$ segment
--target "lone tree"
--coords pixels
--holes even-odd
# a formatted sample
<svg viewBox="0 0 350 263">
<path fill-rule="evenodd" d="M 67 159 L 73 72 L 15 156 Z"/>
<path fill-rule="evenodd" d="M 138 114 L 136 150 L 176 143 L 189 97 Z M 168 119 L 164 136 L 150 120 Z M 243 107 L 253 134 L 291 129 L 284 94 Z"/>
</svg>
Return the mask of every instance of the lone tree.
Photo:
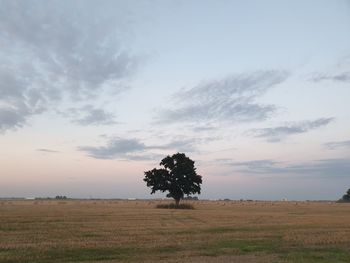
<svg viewBox="0 0 350 263">
<path fill-rule="evenodd" d="M 157 169 L 155 168 L 149 171 L 144 172 L 145 176 L 143 180 L 147 183 L 147 187 L 149 187 L 152 189 L 151 194 L 153 194 L 157 191 L 165 192 L 168 191 L 167 197 L 174 198 L 176 206 L 178 206 L 181 199 L 186 195 L 196 194 L 196 193 L 200 194 L 202 181 L 202 177 L 196 173 L 196 169 L 194 166 L 194 161 L 189 158 L 183 153 L 177 153 L 173 155 L 165 157 L 160 163 L 164 168 Z"/>
<path fill-rule="evenodd" d="M 350 202 L 350 190 L 349 188 L 345 195 L 343 195 L 342 199 L 338 200 L 341 202 Z"/>
</svg>

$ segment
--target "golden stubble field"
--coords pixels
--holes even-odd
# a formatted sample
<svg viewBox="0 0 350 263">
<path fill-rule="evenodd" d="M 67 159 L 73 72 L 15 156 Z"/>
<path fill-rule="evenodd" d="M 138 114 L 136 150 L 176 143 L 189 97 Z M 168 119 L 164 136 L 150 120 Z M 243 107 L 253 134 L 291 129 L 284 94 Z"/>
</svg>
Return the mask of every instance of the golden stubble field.
<svg viewBox="0 0 350 263">
<path fill-rule="evenodd" d="M 350 204 L 310 202 L 252 202 L 218 201 L 191 201 L 196 210 L 155 209 L 156 205 L 165 201 L 69 200 L 65 201 L 43 200 L 24 201 L 2 200 L 0 204 L 0 262 L 139 262 L 346 262 L 350 262 Z"/>
</svg>

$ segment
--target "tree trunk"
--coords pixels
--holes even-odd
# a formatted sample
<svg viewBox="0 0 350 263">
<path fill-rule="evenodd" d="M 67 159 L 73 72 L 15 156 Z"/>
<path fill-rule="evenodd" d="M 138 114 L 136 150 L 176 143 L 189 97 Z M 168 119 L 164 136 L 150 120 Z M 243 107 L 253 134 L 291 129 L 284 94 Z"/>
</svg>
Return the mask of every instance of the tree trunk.
<svg viewBox="0 0 350 263">
<path fill-rule="evenodd" d="M 175 199 L 175 204 L 177 208 L 179 205 L 180 199 Z"/>
</svg>

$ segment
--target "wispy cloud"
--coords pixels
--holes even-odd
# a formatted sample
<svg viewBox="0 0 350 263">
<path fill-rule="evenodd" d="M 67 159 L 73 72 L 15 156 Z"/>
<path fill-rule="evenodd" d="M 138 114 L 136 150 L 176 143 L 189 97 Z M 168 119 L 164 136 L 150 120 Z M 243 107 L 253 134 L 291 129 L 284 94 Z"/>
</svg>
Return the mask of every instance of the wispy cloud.
<svg viewBox="0 0 350 263">
<path fill-rule="evenodd" d="M 246 174 L 267 175 L 291 175 L 300 177 L 315 176 L 320 176 L 326 178 L 348 177 L 350 173 L 350 159 L 324 159 L 298 163 L 292 164 L 287 164 L 284 162 L 266 159 L 267 160 L 255 160 L 243 162 L 227 161 L 224 162 L 225 164 L 235 168 L 236 171 Z"/>
<path fill-rule="evenodd" d="M 28 108 L 19 108 L 4 107 L 0 107 L 0 133 L 1 133 L 7 130 L 12 129 L 19 127 L 22 127 L 26 121 L 26 118 L 32 114 L 31 112 L 26 109 Z"/>
<path fill-rule="evenodd" d="M 36 149 L 36 151 L 47 153 L 59 153 L 59 151 L 48 149 L 42 148 L 38 148 L 40 149 Z"/>
<path fill-rule="evenodd" d="M 69 117 L 72 121 L 74 123 L 85 126 L 92 125 L 96 126 L 101 125 L 107 125 L 116 124 L 115 115 L 101 108 L 97 108 L 92 105 L 89 104 L 79 108 L 70 108 L 65 112 L 62 113 L 63 116 L 65 116 Z"/>
<path fill-rule="evenodd" d="M 190 128 L 195 132 L 201 132 L 214 131 L 218 129 L 217 127 L 209 125 L 209 124 L 205 125 L 195 125 Z"/>
<path fill-rule="evenodd" d="M 0 11 L 0 40 L 2 48 L 0 50 L 0 59 L 3 63 L 0 67 L 0 131 L 22 127 L 31 116 L 42 113 L 54 106 L 61 100 L 72 98 L 73 101 L 92 98 L 98 96 L 106 87 L 111 88 L 115 92 L 119 89 L 126 89 L 120 83 L 134 72 L 138 64 L 139 59 L 131 55 L 122 45 L 122 36 L 126 30 L 120 26 L 127 18 L 127 12 L 123 13 L 120 8 L 112 8 L 107 5 L 92 6 L 86 1 L 69 2 L 65 1 L 17 1 L 2 1 Z M 84 123 L 90 122 L 89 116 Z M 100 111 L 93 114 L 101 114 Z"/>
<path fill-rule="evenodd" d="M 136 152 L 142 152 L 147 148 L 145 144 L 141 143 L 138 139 L 126 139 L 116 138 L 118 139 L 113 139 L 108 142 L 106 146 L 92 147 L 94 146 L 83 146 L 79 147 L 79 150 L 87 152 L 90 156 L 95 158 L 102 159 L 111 159 L 121 157 L 125 158 L 130 154 Z"/>
<path fill-rule="evenodd" d="M 298 122 L 290 124 L 283 126 L 250 130 L 249 133 L 256 137 L 265 138 L 270 142 L 279 142 L 287 137 L 292 135 L 305 133 L 312 130 L 319 128 L 328 124 L 334 120 L 334 118 L 320 118 L 315 120 Z"/>
<path fill-rule="evenodd" d="M 327 80 L 343 82 L 350 82 L 350 71 L 345 71 L 340 73 L 334 74 L 319 74 L 311 79 L 316 82 Z"/>
<path fill-rule="evenodd" d="M 310 80 L 316 82 L 327 81 L 342 82 L 346 83 L 350 82 L 350 72 L 349 68 L 350 62 L 350 56 L 348 55 L 342 57 L 338 59 L 338 63 L 335 65 L 330 69 L 328 71 L 315 73 L 311 76 Z"/>
<path fill-rule="evenodd" d="M 347 141 L 343 141 L 329 142 L 324 144 L 324 146 L 331 150 L 340 149 L 350 149 L 350 140 L 345 140 Z"/>
<path fill-rule="evenodd" d="M 254 121 L 260 121 L 268 118 L 276 109 L 275 105 L 257 103 L 256 99 L 266 92 L 270 88 L 285 81 L 288 76 L 288 72 L 278 71 L 263 71 L 247 74 L 232 75 L 224 79 L 207 82 L 187 90 L 183 90 L 174 95 L 174 107 L 160 111 L 156 121 L 160 123 L 185 122 L 195 122 L 193 123 L 212 121 L 225 121 L 230 122 L 241 121 L 245 122 Z"/>
<path fill-rule="evenodd" d="M 0 65 L 0 133 L 10 129 L 21 127 L 26 123 L 27 118 L 35 114 L 41 113 L 45 108 L 46 100 L 40 92 L 35 88 L 31 88 L 29 81 L 24 78 L 20 78 L 18 72 L 9 68 Z M 0 59 L 1 57 L 1 50 L 0 52 Z"/>
<path fill-rule="evenodd" d="M 256 160 L 240 162 L 233 162 L 225 160 L 227 161 L 229 165 L 240 167 L 244 167 L 248 170 L 255 173 L 265 173 L 269 171 L 275 171 L 277 163 L 278 165 L 279 163 L 279 162 L 272 160 L 268 159 L 265 159 L 261 160 Z"/>
<path fill-rule="evenodd" d="M 139 160 L 148 160 L 152 158 L 156 154 L 149 152 L 151 150 L 171 150 L 181 152 L 185 151 L 190 152 L 194 150 L 194 140 L 175 140 L 164 144 L 154 145 L 147 145 L 143 143 L 139 140 L 134 138 L 132 139 L 114 138 L 109 140 L 105 146 L 82 146 L 78 147 L 78 150 L 86 152 L 90 156 L 99 159 L 116 159 Z"/>
</svg>

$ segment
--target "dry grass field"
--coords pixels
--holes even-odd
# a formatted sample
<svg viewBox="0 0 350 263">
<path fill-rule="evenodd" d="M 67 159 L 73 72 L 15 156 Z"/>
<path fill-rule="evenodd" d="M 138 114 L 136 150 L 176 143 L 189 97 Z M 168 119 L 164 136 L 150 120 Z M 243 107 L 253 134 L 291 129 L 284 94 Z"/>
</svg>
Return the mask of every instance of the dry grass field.
<svg viewBox="0 0 350 263">
<path fill-rule="evenodd" d="M 155 209 L 156 205 L 163 201 L 113 201 L 109 200 L 89 201 L 70 200 L 64 201 L 35 200 L 31 201 L 8 201 L 2 200 L 0 204 L 0 263 L 21 262 L 171 262 L 316 262 L 350 262 L 350 204 L 306 202 L 257 202 L 203 201 L 193 202 L 196 210 Z"/>
</svg>

